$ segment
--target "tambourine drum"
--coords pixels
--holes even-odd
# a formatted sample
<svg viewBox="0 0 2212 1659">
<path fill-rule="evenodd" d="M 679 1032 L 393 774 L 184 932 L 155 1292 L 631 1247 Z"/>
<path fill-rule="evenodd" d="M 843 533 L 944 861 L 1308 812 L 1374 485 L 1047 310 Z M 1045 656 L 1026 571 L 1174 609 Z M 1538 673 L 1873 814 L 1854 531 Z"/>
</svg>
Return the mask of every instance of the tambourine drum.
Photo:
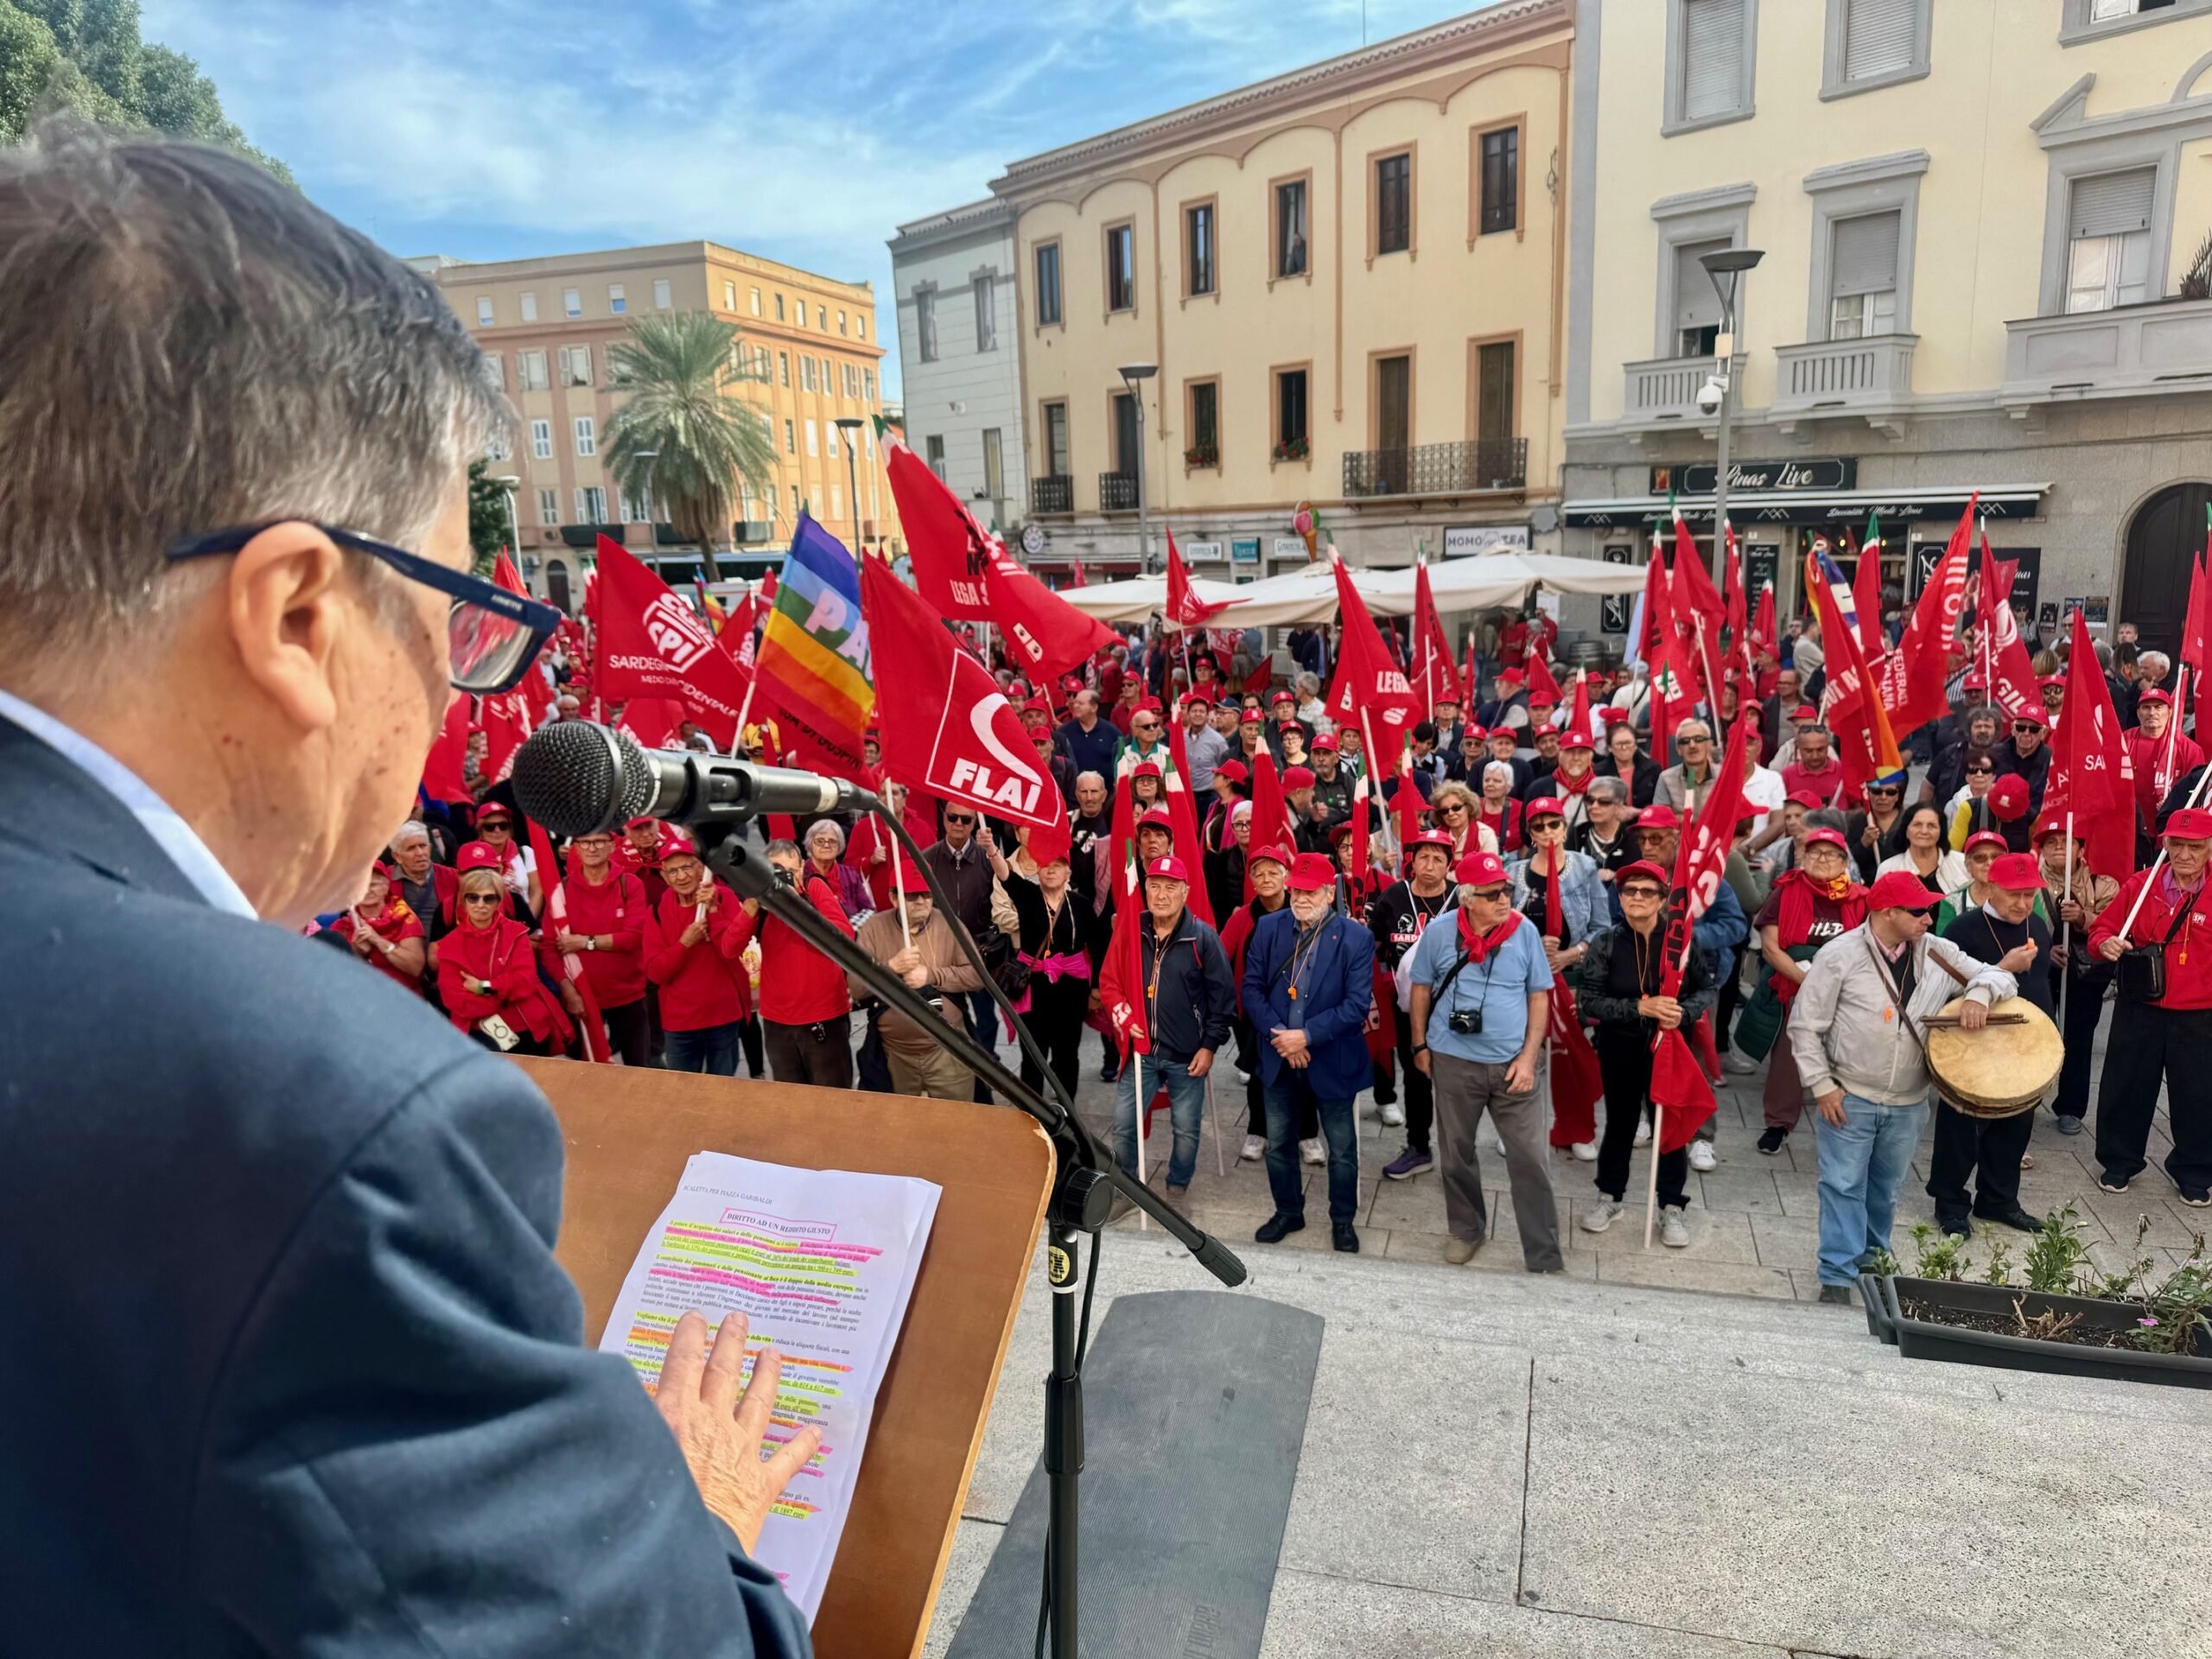
<svg viewBox="0 0 2212 1659">
<path fill-rule="evenodd" d="M 1964 1115 L 1982 1119 L 1999 1119 L 2030 1110 L 2040 1104 L 2058 1077 L 2063 1058 L 2062 1037 L 2050 1018 L 2024 998 L 2013 997 L 1994 1004 L 1991 1015 L 2018 1014 L 2024 1023 L 1992 1024 L 1974 1032 L 1955 1026 L 1932 1027 L 1925 1033 L 1929 1065 L 1942 1096 Z M 1955 1018 L 1967 1004 L 1962 996 L 1948 1004 L 1942 1014 Z"/>
</svg>

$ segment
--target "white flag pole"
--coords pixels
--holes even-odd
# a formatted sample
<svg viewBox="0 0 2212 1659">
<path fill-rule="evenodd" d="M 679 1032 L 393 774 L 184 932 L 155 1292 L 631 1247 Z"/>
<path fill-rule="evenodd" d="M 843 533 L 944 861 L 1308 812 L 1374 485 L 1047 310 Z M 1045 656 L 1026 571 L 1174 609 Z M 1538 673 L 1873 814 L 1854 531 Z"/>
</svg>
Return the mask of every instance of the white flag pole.
<svg viewBox="0 0 2212 1659">
<path fill-rule="evenodd" d="M 1652 1121 L 1652 1137 L 1649 1149 L 1650 1158 L 1647 1191 L 1647 1210 L 1644 1230 L 1643 1246 L 1647 1251 L 1652 1245 L 1656 1203 L 1657 1166 L 1661 1157 L 1662 1122 L 1663 1109 L 1655 1096 L 1651 1096 Z"/>
<path fill-rule="evenodd" d="M 899 913 L 904 946 L 912 949 L 913 941 L 904 903 L 905 893 L 903 883 L 901 848 L 895 832 L 890 836 L 891 859 L 893 868 L 893 904 Z"/>
<path fill-rule="evenodd" d="M 2162 841 L 2152 866 L 2148 867 L 2145 880 L 2138 893 L 2122 927 L 2116 936 L 2123 941 L 2126 940 L 2153 882 L 2157 873 L 2165 861 L 2165 850 Z M 2195 809 L 2199 804 L 2208 780 L 2212 780 L 2212 764 L 2202 768 L 2197 783 L 2185 803 L 2185 808 Z"/>
<path fill-rule="evenodd" d="M 2068 981 L 2070 972 L 2070 920 L 2063 917 L 2063 907 L 2072 898 L 2071 879 L 2073 868 L 2073 847 L 2075 815 L 2070 806 L 2067 813 L 2065 828 L 2066 840 L 2063 882 L 2061 897 L 2062 923 L 2062 955 L 2064 959 L 2059 982 L 2059 1027 L 2061 1033 L 2064 1032 L 2068 993 Z"/>
</svg>

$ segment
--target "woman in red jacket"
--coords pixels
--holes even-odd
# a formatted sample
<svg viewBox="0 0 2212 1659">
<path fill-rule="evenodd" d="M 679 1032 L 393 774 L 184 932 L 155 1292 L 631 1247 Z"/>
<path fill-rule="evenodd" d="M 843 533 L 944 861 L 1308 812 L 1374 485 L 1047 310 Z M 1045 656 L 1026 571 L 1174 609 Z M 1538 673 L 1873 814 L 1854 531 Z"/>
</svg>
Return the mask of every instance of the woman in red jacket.
<svg viewBox="0 0 2212 1659">
<path fill-rule="evenodd" d="M 573 957 L 578 962 L 609 1036 L 611 1048 L 631 1067 L 649 1065 L 652 1033 L 646 1002 L 645 932 L 652 912 L 641 878 L 613 867 L 613 834 L 603 830 L 571 842 L 565 874 L 549 895 L 544 938 L 548 957 Z M 556 980 L 566 983 L 566 963 L 548 961 Z M 569 1005 L 572 1014 L 582 1014 L 581 1000 Z"/>
<path fill-rule="evenodd" d="M 404 900 L 394 896 L 391 868 L 379 862 L 372 867 L 366 889 L 359 903 L 334 923 L 331 931 L 347 939 L 358 957 L 411 993 L 420 995 L 426 960 L 425 932 L 422 921 Z"/>
<path fill-rule="evenodd" d="M 539 978 L 537 958 L 525 929 L 505 913 L 508 891 L 499 855 L 482 842 L 463 846 L 456 861 L 460 874 L 456 926 L 438 943 L 437 978 L 442 1001 L 454 1026 L 487 1047 L 503 1052 L 539 1055 L 564 1052 L 574 1030 L 558 1001 Z"/>
<path fill-rule="evenodd" d="M 845 970 L 779 919 L 762 916 L 758 900 L 745 899 L 736 929 L 738 949 L 757 934 L 760 940 L 760 1011 L 768 1058 L 776 1081 L 841 1089 L 852 1087 L 851 1002 Z M 805 868 L 797 844 L 780 839 L 769 844 L 766 855 L 825 918 L 849 940 L 855 931 L 831 885 Z"/>
<path fill-rule="evenodd" d="M 750 931 L 735 896 L 712 882 L 690 836 L 672 830 L 663 841 L 659 868 L 668 885 L 650 930 L 644 963 L 645 973 L 659 988 L 660 1014 L 664 1036 L 664 1063 L 669 1069 L 734 1077 L 744 1026 L 751 1016 L 750 982 L 741 958 Z M 757 1057 L 751 1074 L 760 1075 Z"/>
</svg>

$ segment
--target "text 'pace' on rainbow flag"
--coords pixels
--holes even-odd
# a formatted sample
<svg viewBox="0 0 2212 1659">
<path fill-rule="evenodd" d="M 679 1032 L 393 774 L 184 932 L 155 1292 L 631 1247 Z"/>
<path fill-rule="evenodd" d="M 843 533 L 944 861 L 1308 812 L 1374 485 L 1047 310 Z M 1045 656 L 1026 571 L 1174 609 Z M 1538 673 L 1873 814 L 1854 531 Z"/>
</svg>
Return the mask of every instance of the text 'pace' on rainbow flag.
<svg viewBox="0 0 2212 1659">
<path fill-rule="evenodd" d="M 780 727 L 790 764 L 859 781 L 864 770 L 862 741 L 874 704 L 868 637 L 861 607 L 857 569 L 851 554 L 803 512 L 793 536 L 756 658 L 758 690 Z"/>
</svg>

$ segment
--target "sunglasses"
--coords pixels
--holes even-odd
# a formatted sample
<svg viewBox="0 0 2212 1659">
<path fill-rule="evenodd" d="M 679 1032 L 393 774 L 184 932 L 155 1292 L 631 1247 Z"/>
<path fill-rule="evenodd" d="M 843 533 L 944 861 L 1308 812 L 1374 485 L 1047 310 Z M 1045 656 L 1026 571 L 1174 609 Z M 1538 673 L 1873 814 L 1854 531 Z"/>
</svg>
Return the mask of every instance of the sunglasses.
<svg viewBox="0 0 2212 1659">
<path fill-rule="evenodd" d="M 947 825 L 959 825 L 963 826 L 973 824 L 976 821 L 975 817 L 950 814 L 946 814 L 944 821 Z"/>
<path fill-rule="evenodd" d="M 2040 724 L 2022 721 L 2015 723 L 2012 728 L 2015 734 L 2039 734 L 2044 729 Z"/>
<path fill-rule="evenodd" d="M 1704 735 L 1678 735 L 1677 743 L 1685 747 L 1694 744 L 1707 744 L 1711 740 Z"/>
<path fill-rule="evenodd" d="M 1987 766 L 1970 766 L 1965 769 L 1967 775 L 1993 775 L 1993 767 Z"/>
<path fill-rule="evenodd" d="M 499 895 L 484 894 L 468 894 L 462 897 L 463 904 L 468 906 L 497 906 L 502 902 Z"/>
<path fill-rule="evenodd" d="M 1475 890 L 1471 896 L 1485 902 L 1500 902 L 1506 898 L 1506 889 L 1503 887 L 1490 888 Z"/>
<path fill-rule="evenodd" d="M 1868 792 L 1870 796 L 1895 796 L 1901 793 L 1900 788 L 1893 785 L 1885 786 L 1870 786 Z"/>
<path fill-rule="evenodd" d="M 1465 803 L 1454 803 L 1446 804 L 1440 810 L 1444 814 L 1463 814 L 1469 810 Z"/>
<path fill-rule="evenodd" d="M 1662 895 L 1661 890 L 1651 886 L 1639 885 L 1622 887 L 1618 894 L 1624 900 L 1632 899 L 1657 900 Z"/>
</svg>

